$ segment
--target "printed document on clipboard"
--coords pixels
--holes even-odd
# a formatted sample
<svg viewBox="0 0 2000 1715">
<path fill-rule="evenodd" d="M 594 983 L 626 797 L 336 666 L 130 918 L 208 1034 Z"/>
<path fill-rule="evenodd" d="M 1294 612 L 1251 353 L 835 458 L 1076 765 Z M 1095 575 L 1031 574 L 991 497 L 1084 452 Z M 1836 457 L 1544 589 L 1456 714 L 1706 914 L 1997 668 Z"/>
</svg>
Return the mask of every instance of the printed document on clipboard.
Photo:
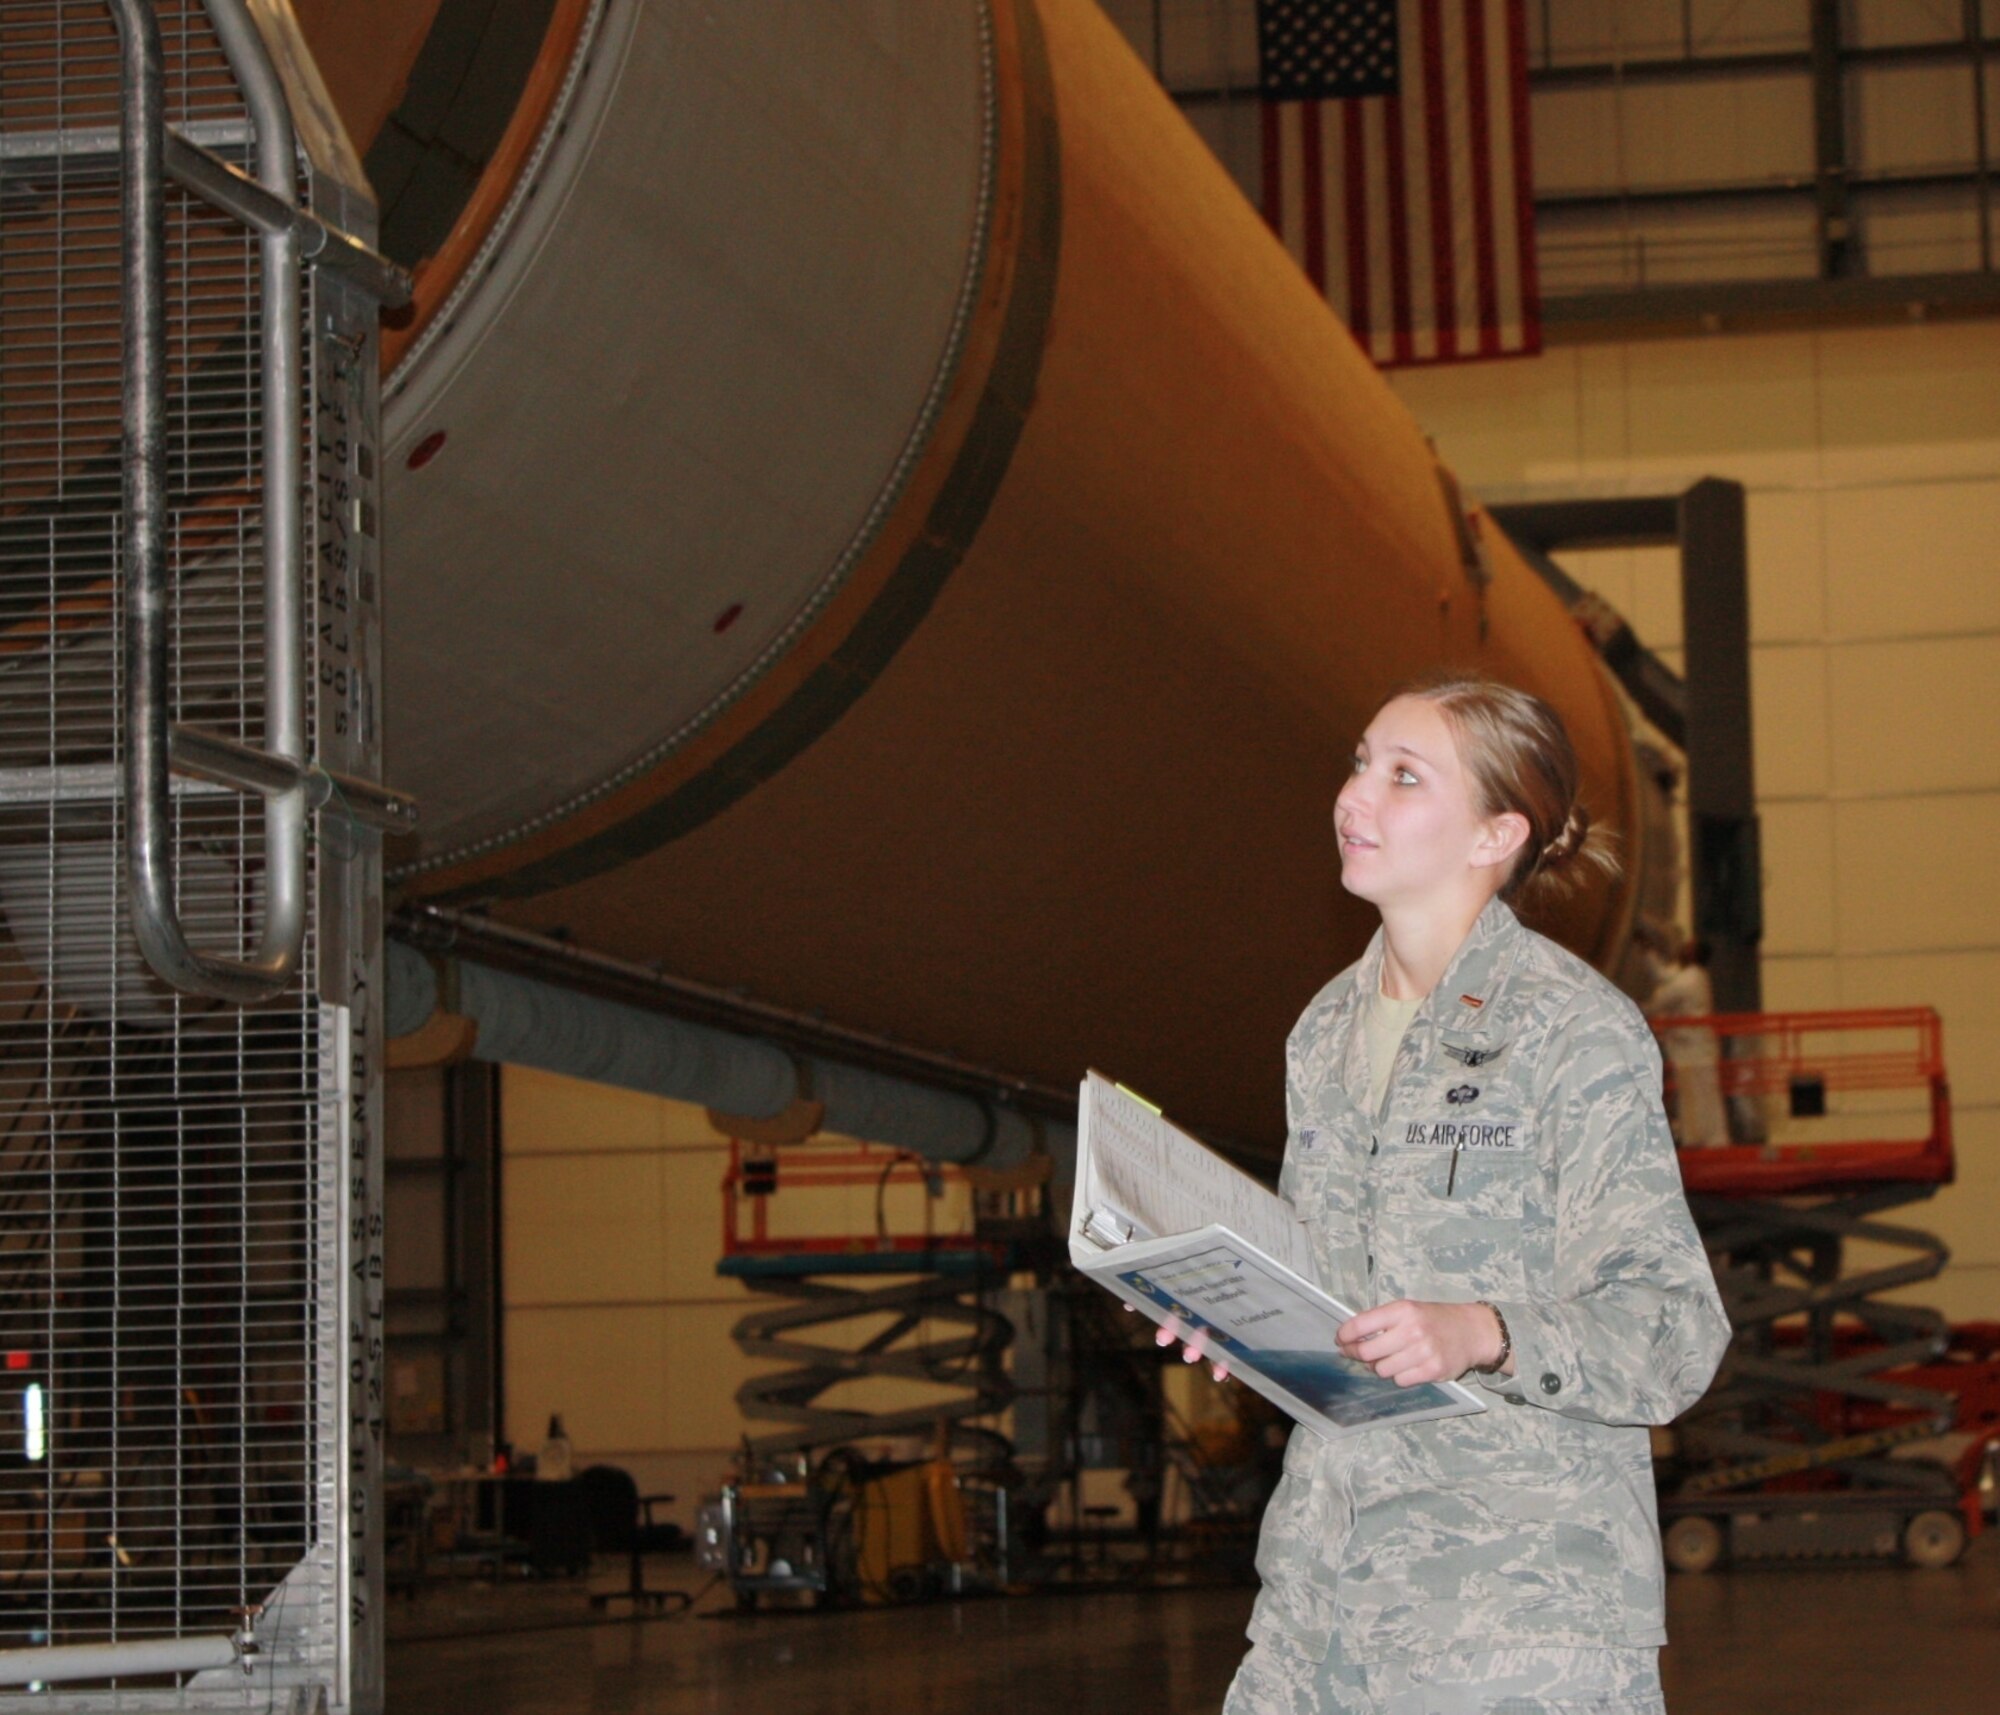
<svg viewBox="0 0 2000 1715">
<path fill-rule="evenodd" d="M 1476 1392 L 1454 1381 L 1403 1388 L 1338 1352 L 1334 1331 L 1356 1312 L 1320 1288 L 1306 1229 L 1285 1202 L 1112 1081 L 1092 1071 L 1081 1088 L 1077 1164 L 1069 1242 L 1072 1264 L 1155 1322 L 1201 1333 L 1207 1357 L 1327 1439 L 1382 1423 L 1408 1424 L 1486 1410 Z"/>
</svg>

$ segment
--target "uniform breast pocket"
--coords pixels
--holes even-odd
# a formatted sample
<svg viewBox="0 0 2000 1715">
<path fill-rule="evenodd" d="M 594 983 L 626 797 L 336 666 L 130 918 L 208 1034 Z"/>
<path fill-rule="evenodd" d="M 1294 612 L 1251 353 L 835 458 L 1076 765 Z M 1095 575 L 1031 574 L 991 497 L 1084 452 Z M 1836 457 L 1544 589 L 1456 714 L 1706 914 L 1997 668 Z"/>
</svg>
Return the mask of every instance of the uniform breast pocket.
<svg viewBox="0 0 2000 1715">
<path fill-rule="evenodd" d="M 1297 1157 L 1290 1174 L 1289 1199 L 1296 1214 L 1302 1219 L 1308 1219 L 1321 1210 L 1326 1202 L 1329 1164 L 1329 1154 L 1323 1146 Z"/>
<path fill-rule="evenodd" d="M 1413 1297 L 1432 1293 L 1454 1299 L 1522 1296 L 1526 1286 L 1526 1222 L 1538 1176 L 1528 1152 L 1459 1153 L 1455 1166 L 1451 1149 L 1403 1149 L 1385 1159 L 1379 1202 L 1384 1235 L 1406 1258 L 1412 1272 L 1407 1289 Z"/>
</svg>

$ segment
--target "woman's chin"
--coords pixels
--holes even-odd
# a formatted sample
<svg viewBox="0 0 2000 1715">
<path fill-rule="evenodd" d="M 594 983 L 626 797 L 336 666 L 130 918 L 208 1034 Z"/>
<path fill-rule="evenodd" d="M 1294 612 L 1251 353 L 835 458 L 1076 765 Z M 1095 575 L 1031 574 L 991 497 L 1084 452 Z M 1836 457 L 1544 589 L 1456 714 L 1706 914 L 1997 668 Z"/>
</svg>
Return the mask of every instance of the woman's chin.
<svg viewBox="0 0 2000 1715">
<path fill-rule="evenodd" d="M 1373 890 L 1361 866 L 1353 864 L 1343 864 L 1340 875 L 1340 884 L 1347 893 L 1366 902 L 1373 903 Z"/>
</svg>

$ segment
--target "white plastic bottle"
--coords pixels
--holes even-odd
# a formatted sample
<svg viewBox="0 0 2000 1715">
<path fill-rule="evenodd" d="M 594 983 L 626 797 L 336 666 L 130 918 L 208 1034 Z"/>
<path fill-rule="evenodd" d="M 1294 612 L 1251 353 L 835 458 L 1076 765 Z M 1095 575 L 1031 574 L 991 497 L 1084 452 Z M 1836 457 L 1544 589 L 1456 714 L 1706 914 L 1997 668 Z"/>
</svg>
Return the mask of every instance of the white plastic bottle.
<svg viewBox="0 0 2000 1715">
<path fill-rule="evenodd" d="M 541 1480 L 566 1481 L 571 1478 L 573 1469 L 571 1442 L 564 1431 L 560 1413 L 551 1413 L 546 1438 L 539 1452 L 536 1470 Z"/>
</svg>

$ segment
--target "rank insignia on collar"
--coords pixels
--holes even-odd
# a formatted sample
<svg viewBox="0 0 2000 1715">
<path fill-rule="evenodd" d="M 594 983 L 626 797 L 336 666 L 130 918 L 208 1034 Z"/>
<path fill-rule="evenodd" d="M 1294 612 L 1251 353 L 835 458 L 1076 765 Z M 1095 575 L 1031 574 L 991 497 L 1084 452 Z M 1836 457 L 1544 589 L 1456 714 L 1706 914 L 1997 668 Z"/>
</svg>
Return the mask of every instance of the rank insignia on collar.
<svg viewBox="0 0 2000 1715">
<path fill-rule="evenodd" d="M 1454 1105 L 1469 1103 L 1477 1098 L 1480 1092 L 1477 1087 L 1466 1084 L 1462 1084 L 1447 1091 L 1446 1100 Z"/>
<path fill-rule="evenodd" d="M 1469 994 L 1461 994 L 1459 998 L 1461 1002 L 1475 1009 L 1482 1008 L 1485 1003 L 1483 998 Z"/>
</svg>

